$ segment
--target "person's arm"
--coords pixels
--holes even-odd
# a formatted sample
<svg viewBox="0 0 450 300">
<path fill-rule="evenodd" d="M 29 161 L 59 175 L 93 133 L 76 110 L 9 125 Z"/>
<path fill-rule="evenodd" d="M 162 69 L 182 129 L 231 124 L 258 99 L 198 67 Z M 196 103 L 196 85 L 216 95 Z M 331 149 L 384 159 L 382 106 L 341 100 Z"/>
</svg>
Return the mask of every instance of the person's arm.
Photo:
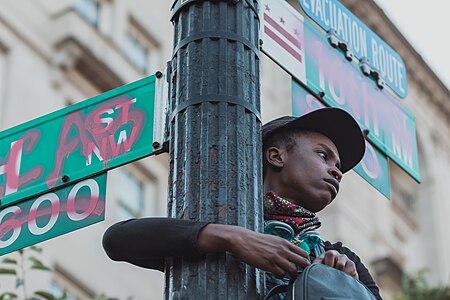
<svg viewBox="0 0 450 300">
<path fill-rule="evenodd" d="M 307 252 L 290 242 L 277 236 L 259 233 L 238 226 L 218 224 L 207 224 L 201 231 L 198 237 L 198 248 L 201 252 L 208 253 L 228 251 L 240 260 L 255 267 L 274 274 L 278 277 L 283 278 L 288 274 L 294 279 L 297 275 L 297 266 L 303 268 L 310 265 L 309 256 Z"/>
<path fill-rule="evenodd" d="M 197 247 L 197 239 L 199 231 L 209 223 L 167 218 L 143 218 L 141 219 L 132 219 L 117 223 L 108 228 L 103 237 L 103 246 L 107 254 L 112 260 L 119 261 L 125 261 L 143 267 L 164 271 L 164 258 L 181 256 L 195 258 L 205 255 L 199 251 Z"/>
<path fill-rule="evenodd" d="M 146 218 L 144 219 L 135 219 L 115 224 L 106 231 L 103 241 L 104 248 L 110 258 L 119 261 L 126 261 L 139 266 L 156 269 L 163 270 L 163 258 L 179 256 L 193 258 L 199 258 L 208 253 L 228 251 L 243 262 L 272 273 L 280 277 L 285 276 L 288 272 L 292 277 L 296 277 L 296 268 L 293 264 L 304 267 L 310 264 L 308 255 L 304 250 L 281 238 L 275 236 L 258 233 L 238 226 L 219 224 L 210 224 L 202 222 L 165 218 Z"/>
</svg>

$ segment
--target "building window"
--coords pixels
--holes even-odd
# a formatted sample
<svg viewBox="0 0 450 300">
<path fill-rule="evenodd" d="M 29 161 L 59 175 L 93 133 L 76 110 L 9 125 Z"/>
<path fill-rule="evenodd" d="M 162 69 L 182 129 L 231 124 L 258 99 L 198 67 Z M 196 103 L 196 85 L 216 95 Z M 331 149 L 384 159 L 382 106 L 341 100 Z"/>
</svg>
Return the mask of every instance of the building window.
<svg viewBox="0 0 450 300">
<path fill-rule="evenodd" d="M 111 172 L 114 174 L 114 193 L 116 202 L 115 215 L 117 221 L 133 218 L 137 218 L 145 216 L 158 214 L 158 210 L 159 206 L 157 194 L 157 180 L 149 172 L 149 170 L 138 163 L 117 169 Z"/>
<path fill-rule="evenodd" d="M 391 179 L 391 185 L 392 199 L 395 205 L 399 207 L 403 211 L 412 217 L 414 217 L 417 201 L 417 183 L 404 171 L 399 167 L 392 162 L 390 167 Z"/>
<path fill-rule="evenodd" d="M 89 300 L 94 298 L 95 294 L 93 291 L 91 291 L 72 276 L 66 272 L 62 270 L 59 266 L 55 266 L 54 277 L 50 285 L 50 291 L 53 295 L 59 299 L 74 300 Z"/>
<path fill-rule="evenodd" d="M 125 54 L 132 64 L 143 73 L 147 72 L 149 67 L 150 51 L 154 49 L 155 47 L 148 35 L 141 29 L 141 26 L 138 26 L 136 22 L 130 22 L 129 28 L 127 33 L 125 37 L 123 50 Z"/>
<path fill-rule="evenodd" d="M 0 120 L 4 118 L 2 118 L 3 113 L 6 91 L 6 77 L 7 79 L 6 72 L 6 52 L 2 49 L 2 45 L 0 42 Z M 0 127 L 1 125 L 1 120 L 0 122 Z"/>
<path fill-rule="evenodd" d="M 117 219 L 122 220 L 132 218 L 136 218 L 140 217 L 144 208 L 144 191 L 143 182 L 136 176 L 130 172 L 122 168 L 117 173 L 117 180 L 118 184 L 115 186 L 117 187 L 116 194 L 118 198 L 118 207 L 116 213 Z"/>
<path fill-rule="evenodd" d="M 100 5 L 98 1 L 92 0 L 77 0 L 74 4 L 74 8 L 89 22 L 93 25 L 97 27 L 98 25 L 99 20 L 100 16 Z"/>
</svg>

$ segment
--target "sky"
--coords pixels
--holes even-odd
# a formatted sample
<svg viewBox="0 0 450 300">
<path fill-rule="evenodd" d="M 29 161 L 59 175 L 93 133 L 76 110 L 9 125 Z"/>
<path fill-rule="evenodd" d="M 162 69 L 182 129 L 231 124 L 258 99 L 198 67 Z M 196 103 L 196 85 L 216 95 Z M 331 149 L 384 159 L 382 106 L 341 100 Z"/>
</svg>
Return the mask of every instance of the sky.
<svg viewBox="0 0 450 300">
<path fill-rule="evenodd" d="M 445 85 L 450 89 L 450 17 L 449 13 L 450 9 L 450 1 L 446 0 L 374 0 L 408 40 L 410 43 L 423 58 L 431 68 L 440 78 Z"/>
</svg>

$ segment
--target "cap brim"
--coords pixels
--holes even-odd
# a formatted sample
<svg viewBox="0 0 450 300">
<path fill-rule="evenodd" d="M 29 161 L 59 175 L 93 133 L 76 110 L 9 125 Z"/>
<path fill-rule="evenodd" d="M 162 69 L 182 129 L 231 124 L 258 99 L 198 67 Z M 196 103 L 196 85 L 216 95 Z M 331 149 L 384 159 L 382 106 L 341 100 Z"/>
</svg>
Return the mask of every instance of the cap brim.
<svg viewBox="0 0 450 300">
<path fill-rule="evenodd" d="M 336 108 L 324 108 L 313 111 L 298 118 L 286 124 L 286 128 L 296 128 L 318 132 L 323 134 L 329 138 L 336 146 L 340 156 L 342 173 L 344 173 L 356 166 L 364 156 L 365 150 L 365 142 L 364 137 L 358 124 L 352 116 L 344 110 Z"/>
</svg>

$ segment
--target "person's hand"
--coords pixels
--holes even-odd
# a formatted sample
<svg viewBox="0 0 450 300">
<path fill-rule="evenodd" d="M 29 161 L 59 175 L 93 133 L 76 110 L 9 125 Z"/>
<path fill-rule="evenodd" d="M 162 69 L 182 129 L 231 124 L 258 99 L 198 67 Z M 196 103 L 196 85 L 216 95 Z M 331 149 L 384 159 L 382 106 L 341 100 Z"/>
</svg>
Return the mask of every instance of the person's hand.
<svg viewBox="0 0 450 300">
<path fill-rule="evenodd" d="M 342 254 L 334 250 L 328 250 L 315 259 L 313 263 L 321 263 L 342 271 L 348 274 L 354 278 L 359 280 L 359 277 L 354 262 L 349 259 L 345 254 Z"/>
<path fill-rule="evenodd" d="M 224 251 L 229 251 L 237 258 L 242 261 L 257 268 L 267 271 L 276 275 L 277 277 L 282 278 L 288 275 L 292 278 L 296 278 L 297 274 L 297 267 L 303 268 L 310 265 L 309 256 L 306 251 L 286 240 L 276 236 L 259 233 L 237 226 L 214 224 L 208 224 L 200 233 L 198 237 L 197 243 L 199 250 L 205 253 Z"/>
</svg>

